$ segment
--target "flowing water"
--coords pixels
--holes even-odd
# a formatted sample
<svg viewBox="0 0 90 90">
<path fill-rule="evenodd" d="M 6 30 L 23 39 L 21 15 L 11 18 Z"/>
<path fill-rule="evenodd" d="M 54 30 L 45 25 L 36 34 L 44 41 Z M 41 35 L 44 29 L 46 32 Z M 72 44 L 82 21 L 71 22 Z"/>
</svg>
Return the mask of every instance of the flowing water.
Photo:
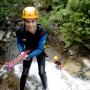
<svg viewBox="0 0 90 90">
<path fill-rule="evenodd" d="M 89 80 L 87 81 L 82 80 L 78 78 L 75 78 L 68 73 L 65 69 L 59 70 L 61 69 L 57 69 L 55 64 L 50 62 L 46 61 L 46 71 L 48 82 L 48 90 L 90 90 L 90 82 Z M 26 85 L 29 90 L 42 90 L 42 86 L 39 75 L 38 74 L 38 67 L 36 61 L 33 61 L 29 72 L 29 76 L 28 76 Z M 15 75 L 19 78 L 20 78 L 22 70 L 22 66 L 23 65 L 19 64 L 15 66 L 14 71 Z"/>
</svg>

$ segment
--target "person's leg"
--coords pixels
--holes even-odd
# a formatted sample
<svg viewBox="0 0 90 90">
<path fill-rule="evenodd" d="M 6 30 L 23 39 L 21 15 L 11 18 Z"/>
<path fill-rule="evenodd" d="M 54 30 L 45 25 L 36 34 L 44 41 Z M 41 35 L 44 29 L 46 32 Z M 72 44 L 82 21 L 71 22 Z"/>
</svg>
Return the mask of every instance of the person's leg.
<svg viewBox="0 0 90 90">
<path fill-rule="evenodd" d="M 20 90 L 24 90 L 25 85 L 27 76 L 28 76 L 29 69 L 31 65 L 32 59 L 28 61 L 24 60 L 23 63 L 23 69 L 22 74 L 20 80 Z"/>
<path fill-rule="evenodd" d="M 42 55 L 37 56 L 38 68 L 39 72 L 39 76 L 40 76 L 43 87 L 43 89 L 46 89 L 47 87 L 47 78 L 45 70 L 45 56 L 41 54 Z"/>
</svg>

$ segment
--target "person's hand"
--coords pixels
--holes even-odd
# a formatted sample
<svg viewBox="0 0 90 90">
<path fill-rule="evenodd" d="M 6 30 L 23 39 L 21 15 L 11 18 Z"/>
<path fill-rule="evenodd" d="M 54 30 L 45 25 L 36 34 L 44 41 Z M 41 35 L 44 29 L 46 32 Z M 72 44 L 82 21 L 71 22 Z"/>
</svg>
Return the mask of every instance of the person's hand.
<svg viewBox="0 0 90 90">
<path fill-rule="evenodd" d="M 28 57 L 28 53 L 27 55 L 24 51 L 23 53 L 22 51 L 20 55 L 22 55 L 25 53 L 25 55 L 23 57 L 23 59 L 27 59 Z"/>
<path fill-rule="evenodd" d="M 11 62 L 6 64 L 6 68 L 9 70 L 13 69 L 14 65 L 15 64 Z"/>
<path fill-rule="evenodd" d="M 29 61 L 30 59 L 31 58 L 27 58 L 26 61 Z"/>
</svg>

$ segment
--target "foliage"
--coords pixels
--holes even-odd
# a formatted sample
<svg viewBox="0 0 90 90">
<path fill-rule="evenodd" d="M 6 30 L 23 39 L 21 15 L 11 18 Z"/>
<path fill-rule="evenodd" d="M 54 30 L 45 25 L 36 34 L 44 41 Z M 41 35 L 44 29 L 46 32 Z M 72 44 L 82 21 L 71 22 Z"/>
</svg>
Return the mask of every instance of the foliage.
<svg viewBox="0 0 90 90">
<path fill-rule="evenodd" d="M 65 43 L 67 47 L 68 46 L 75 43 L 84 43 L 84 42 L 89 40 L 90 38 L 90 0 L 67 0 L 69 1 L 65 0 L 60 0 L 62 2 L 59 2 L 59 0 L 51 0 L 53 1 L 51 2 L 53 6 L 53 8 L 52 6 L 53 10 L 49 12 L 48 17 L 48 25 L 51 22 L 58 23 L 59 29 L 58 31 L 59 37 L 62 37 L 62 39 Z"/>
<path fill-rule="evenodd" d="M 36 0 L 37 3 L 40 2 L 42 9 L 40 9 L 40 13 L 42 14 L 40 17 L 39 22 L 43 24 L 45 27 L 49 29 L 49 32 L 53 32 L 55 28 L 51 28 L 52 25 L 50 24 L 56 23 L 58 24 L 58 28 L 59 28 L 57 32 L 59 36 L 59 38 L 63 38 L 61 39 L 64 43 L 65 41 L 66 46 L 68 46 L 75 43 L 82 43 L 86 41 L 89 41 L 90 37 L 90 0 Z M 34 4 L 35 2 L 34 0 L 0 0 L 0 22 L 3 22 L 6 18 L 8 16 L 20 17 L 21 19 L 21 10 L 26 6 Z M 34 3 L 32 2 L 34 1 Z M 54 29 L 52 30 L 50 29 Z"/>
<path fill-rule="evenodd" d="M 0 22 L 3 22 L 6 18 L 6 17 L 10 16 L 11 17 L 21 17 L 21 13 L 20 13 L 22 9 L 24 6 L 28 6 L 28 5 L 32 4 L 32 0 L 0 0 Z"/>
<path fill-rule="evenodd" d="M 89 13 L 90 7 L 90 1 L 88 0 L 80 0 L 82 1 L 74 0 L 70 0 L 68 3 L 67 7 L 65 8 L 68 10 L 73 13 L 69 14 L 69 18 L 67 13 L 67 15 L 64 15 L 64 19 L 67 21 L 64 21 L 62 25 L 60 27 L 60 32 L 63 38 L 65 43 L 67 44 L 70 43 L 68 44 L 73 44 L 77 42 L 82 43 L 85 41 L 89 40 L 90 38 L 90 17 L 88 11 Z M 66 12 L 67 11 L 63 12 L 66 13 Z"/>
<path fill-rule="evenodd" d="M 45 26 L 47 29 L 48 25 L 48 18 L 46 17 L 42 17 L 41 15 L 41 18 L 39 18 L 38 22 Z"/>
</svg>

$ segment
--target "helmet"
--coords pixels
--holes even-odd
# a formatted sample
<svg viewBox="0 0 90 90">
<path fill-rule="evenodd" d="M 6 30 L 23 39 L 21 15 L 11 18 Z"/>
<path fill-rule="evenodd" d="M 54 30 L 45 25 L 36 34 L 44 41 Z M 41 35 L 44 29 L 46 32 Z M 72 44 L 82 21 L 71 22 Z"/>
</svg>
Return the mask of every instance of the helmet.
<svg viewBox="0 0 90 90">
<path fill-rule="evenodd" d="M 23 19 L 34 18 L 36 18 L 37 20 L 38 16 L 38 12 L 36 8 L 34 7 L 27 7 L 25 8 L 24 8 L 22 16 Z"/>
<path fill-rule="evenodd" d="M 59 60 L 58 56 L 54 56 L 53 59 L 54 61 L 58 61 Z"/>
</svg>

